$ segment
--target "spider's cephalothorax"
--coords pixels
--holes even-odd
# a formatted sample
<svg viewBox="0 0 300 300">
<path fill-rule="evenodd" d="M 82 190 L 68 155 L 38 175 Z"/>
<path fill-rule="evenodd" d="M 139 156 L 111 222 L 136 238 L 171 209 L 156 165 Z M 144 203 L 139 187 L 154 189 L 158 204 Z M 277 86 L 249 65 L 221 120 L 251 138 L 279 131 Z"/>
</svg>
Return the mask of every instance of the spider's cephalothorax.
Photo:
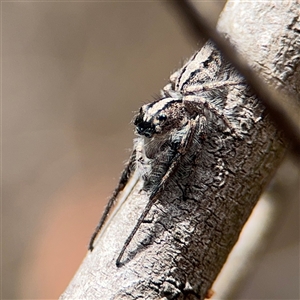
<svg viewBox="0 0 300 300">
<path fill-rule="evenodd" d="M 161 99 L 149 104 L 141 106 L 139 113 L 135 119 L 134 124 L 136 127 L 136 133 L 151 139 L 155 135 L 162 135 L 169 132 L 173 129 L 177 129 L 181 127 L 187 123 L 186 113 L 184 108 L 183 101 L 180 97 L 176 98 L 171 97 Z"/>
</svg>

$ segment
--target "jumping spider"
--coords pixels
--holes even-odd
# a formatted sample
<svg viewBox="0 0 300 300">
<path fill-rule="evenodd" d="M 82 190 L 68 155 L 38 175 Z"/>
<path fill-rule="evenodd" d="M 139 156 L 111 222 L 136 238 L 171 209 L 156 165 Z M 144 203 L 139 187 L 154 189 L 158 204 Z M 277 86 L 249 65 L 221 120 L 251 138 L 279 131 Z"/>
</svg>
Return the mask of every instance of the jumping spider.
<svg viewBox="0 0 300 300">
<path fill-rule="evenodd" d="M 135 141 L 133 152 L 127 166 L 123 172 L 118 186 L 115 190 L 105 209 L 102 217 L 91 238 L 89 245 L 89 250 L 93 251 L 93 244 L 98 233 L 101 229 L 110 211 L 116 200 L 119 193 L 126 185 L 133 172 L 138 171 L 144 182 L 143 190 L 149 193 L 149 200 L 142 214 L 139 218 L 131 233 L 125 242 L 116 261 L 117 266 L 119 266 L 124 252 L 154 203 L 159 197 L 165 184 L 174 173 L 190 146 L 195 136 L 205 139 L 207 124 L 207 120 L 212 118 L 212 114 L 216 118 L 224 130 L 234 135 L 235 133 L 225 116 L 199 95 L 195 95 L 191 92 L 184 96 L 180 93 L 173 90 L 169 92 L 165 90 L 163 93 L 163 97 L 149 104 L 143 105 L 135 119 L 134 123 L 138 137 Z M 165 164 L 161 168 L 159 164 Z"/>
</svg>

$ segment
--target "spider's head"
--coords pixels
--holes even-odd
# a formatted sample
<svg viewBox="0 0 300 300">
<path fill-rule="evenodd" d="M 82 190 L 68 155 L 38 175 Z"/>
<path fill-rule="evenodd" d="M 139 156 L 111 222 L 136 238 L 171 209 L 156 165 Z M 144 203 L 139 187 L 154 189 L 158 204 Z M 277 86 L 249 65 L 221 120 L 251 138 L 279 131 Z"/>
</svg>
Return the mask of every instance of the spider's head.
<svg viewBox="0 0 300 300">
<path fill-rule="evenodd" d="M 178 122 L 177 116 L 180 110 L 179 107 L 183 106 L 182 105 L 182 100 L 171 98 L 165 98 L 156 101 L 152 103 L 142 106 L 139 113 L 135 119 L 134 124 L 136 127 L 136 131 L 139 135 L 143 135 L 148 138 L 152 138 L 156 134 L 161 134 L 165 133 L 172 128 L 176 127 L 176 122 Z"/>
</svg>

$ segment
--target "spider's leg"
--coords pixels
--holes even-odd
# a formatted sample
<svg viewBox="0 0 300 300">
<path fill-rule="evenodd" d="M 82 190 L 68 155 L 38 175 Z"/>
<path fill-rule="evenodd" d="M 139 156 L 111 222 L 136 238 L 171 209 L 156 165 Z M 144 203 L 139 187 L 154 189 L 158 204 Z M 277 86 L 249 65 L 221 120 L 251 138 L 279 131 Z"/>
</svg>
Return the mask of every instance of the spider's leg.
<svg viewBox="0 0 300 300">
<path fill-rule="evenodd" d="M 206 82 L 208 83 L 190 85 L 186 87 L 185 93 L 199 95 L 201 92 L 210 90 L 223 88 L 227 86 L 235 86 L 243 84 L 243 82 L 239 79 L 235 79 L 237 80 L 225 80 Z"/>
<path fill-rule="evenodd" d="M 123 256 L 126 249 L 130 243 L 140 226 L 143 221 L 149 212 L 151 208 L 158 198 L 160 194 L 163 190 L 164 185 L 169 178 L 176 170 L 181 161 L 190 145 L 192 141 L 198 125 L 199 121 L 199 115 L 197 118 L 188 122 L 187 129 L 187 133 L 183 137 L 178 147 L 177 152 L 172 159 L 170 163 L 170 166 L 167 171 L 162 178 L 160 182 L 157 186 L 152 192 L 150 196 L 147 204 L 142 214 L 139 218 L 135 226 L 125 242 L 116 261 L 117 268 L 121 265 L 121 260 Z"/>
<path fill-rule="evenodd" d="M 102 216 L 100 220 L 91 237 L 88 248 L 91 252 L 94 248 L 94 242 L 97 236 L 104 224 L 107 218 L 112 207 L 113 207 L 120 192 L 123 190 L 135 169 L 135 164 L 136 150 L 134 149 L 126 166 L 121 175 L 118 186 L 117 186 L 107 204 L 105 208 Z"/>
<path fill-rule="evenodd" d="M 204 111 L 205 109 L 216 116 L 217 117 L 222 120 L 225 125 L 235 137 L 239 138 L 243 138 L 236 132 L 236 130 L 232 125 L 226 116 L 218 109 L 212 104 L 206 101 L 199 101 L 187 100 L 185 99 L 184 101 L 186 109 L 188 110 L 190 114 L 193 114 L 204 115 Z M 197 96 L 194 97 L 198 98 Z"/>
</svg>

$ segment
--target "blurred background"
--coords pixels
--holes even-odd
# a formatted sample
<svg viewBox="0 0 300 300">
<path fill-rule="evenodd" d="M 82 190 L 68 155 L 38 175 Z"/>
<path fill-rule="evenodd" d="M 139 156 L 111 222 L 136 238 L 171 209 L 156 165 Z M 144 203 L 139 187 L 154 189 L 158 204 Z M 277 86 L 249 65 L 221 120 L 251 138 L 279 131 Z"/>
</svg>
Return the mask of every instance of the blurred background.
<svg viewBox="0 0 300 300">
<path fill-rule="evenodd" d="M 2 2 L 2 175 L 2 295 L 2 299 L 57 299 L 64 290 L 86 254 L 89 239 L 102 213 L 105 204 L 115 186 L 132 147 L 133 131 L 131 120 L 141 105 L 150 101 L 166 83 L 170 74 L 179 67 L 204 41 L 194 42 L 167 6 L 158 1 L 138 2 L 49 2 Z M 261 264 L 241 292 L 238 299 L 299 299 L 299 225 L 298 186 L 299 172 L 291 162 L 286 162 L 281 171 L 285 179 L 284 183 L 286 204 L 278 230 Z M 212 19 L 216 21 L 223 4 L 219 1 L 205 4 Z"/>
</svg>

